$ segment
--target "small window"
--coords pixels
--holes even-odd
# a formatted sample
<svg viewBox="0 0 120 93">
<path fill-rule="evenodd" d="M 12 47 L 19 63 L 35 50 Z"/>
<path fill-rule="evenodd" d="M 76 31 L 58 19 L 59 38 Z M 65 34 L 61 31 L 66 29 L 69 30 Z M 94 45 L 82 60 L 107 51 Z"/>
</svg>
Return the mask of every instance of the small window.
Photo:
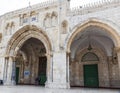
<svg viewBox="0 0 120 93">
<path fill-rule="evenodd" d="M 81 61 L 83 62 L 90 61 L 99 61 L 99 60 L 98 56 L 94 53 L 90 52 L 88 52 L 84 55 L 83 56 Z"/>
<path fill-rule="evenodd" d="M 36 17 L 32 17 L 31 20 L 32 21 L 36 21 Z"/>
</svg>

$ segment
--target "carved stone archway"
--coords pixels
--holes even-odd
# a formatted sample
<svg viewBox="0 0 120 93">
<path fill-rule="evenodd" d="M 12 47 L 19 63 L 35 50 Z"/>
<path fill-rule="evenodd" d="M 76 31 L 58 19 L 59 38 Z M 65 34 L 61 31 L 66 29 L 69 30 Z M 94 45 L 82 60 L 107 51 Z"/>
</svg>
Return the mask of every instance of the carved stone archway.
<svg viewBox="0 0 120 93">
<path fill-rule="evenodd" d="M 51 68 L 52 68 L 51 66 L 51 62 L 52 52 L 51 54 L 52 49 L 52 45 L 50 40 L 46 33 L 41 28 L 40 30 L 37 26 L 33 25 L 28 25 L 24 27 L 17 31 L 12 37 L 8 43 L 6 50 L 6 58 L 9 60 L 7 60 L 9 65 L 10 65 L 7 70 L 10 70 L 5 72 L 8 72 L 5 74 L 7 78 L 5 81 L 6 84 L 9 85 L 7 84 L 12 84 L 12 83 L 14 80 L 12 82 L 11 78 L 13 77 L 12 74 L 14 71 L 12 70 L 15 70 L 13 66 L 14 63 L 15 65 L 15 57 L 16 57 L 18 52 L 20 49 L 28 39 L 33 38 L 34 38 L 41 41 L 44 45 L 46 50 L 47 64 L 47 69 L 46 67 L 47 71 L 46 70 L 47 74 L 47 79 L 46 86 L 50 87 L 47 84 L 52 81 L 52 77 L 51 73 L 52 75 Z"/>
<path fill-rule="evenodd" d="M 90 52 L 87 48 L 85 48 L 81 50 L 77 51 L 74 61 L 74 62 L 71 63 L 71 66 L 72 70 L 71 74 L 74 74 L 76 78 L 70 77 L 72 78 L 71 83 L 72 86 L 77 86 L 75 85 L 80 86 L 84 86 L 84 71 L 83 69 L 84 65 L 91 65 L 96 64 L 98 67 L 98 73 L 99 81 L 98 79 L 99 83 L 99 87 L 104 87 L 102 86 L 107 87 L 109 87 L 110 82 L 109 77 L 109 70 L 108 66 L 107 57 L 106 55 L 101 49 L 97 48 L 94 47 Z M 82 61 L 83 56 L 88 53 L 93 53 L 100 59 L 96 60 L 92 60 L 92 61 L 90 60 Z M 106 76 L 103 75 L 106 74 Z"/>
<path fill-rule="evenodd" d="M 114 27 L 114 24 L 108 23 L 104 21 L 96 19 L 90 19 L 86 21 L 81 24 L 76 25 L 68 36 L 66 40 L 66 49 L 68 53 L 71 53 L 71 48 L 72 44 L 75 39 L 75 38 L 79 33 L 79 35 L 83 32 L 84 32 L 86 28 L 90 27 L 94 27 L 99 28 L 103 30 L 104 33 L 105 31 L 106 37 L 107 35 L 109 39 L 110 38 L 113 42 L 114 47 L 117 51 L 117 48 L 119 50 L 120 45 L 120 41 L 119 43 L 120 39 L 119 34 L 116 32 L 119 32 L 119 27 L 118 29 L 115 25 Z M 117 55 L 118 59 L 118 65 L 119 67 L 117 67 L 119 70 L 117 70 L 119 73 L 120 70 L 120 62 L 119 63 L 120 58 L 119 53 L 117 53 L 118 57 Z M 75 61 L 78 61 L 77 57 L 76 59 L 73 59 L 73 63 L 74 61 L 79 64 L 79 63 Z M 116 77 L 120 77 L 120 73 L 119 75 L 116 75 Z M 119 82 L 119 79 L 115 80 Z M 107 55 L 106 58 L 104 59 L 107 59 Z M 108 80 L 109 82 L 109 79 Z M 108 85 L 109 87 L 109 84 Z M 117 84 L 116 85 L 117 87 Z"/>
<path fill-rule="evenodd" d="M 52 49 L 51 41 L 50 40 L 45 32 L 41 29 L 40 29 L 34 25 L 28 25 L 24 27 L 17 31 L 12 37 L 8 43 L 6 50 L 6 56 L 15 56 L 17 51 L 22 46 L 24 42 L 30 38 L 32 38 L 32 37 L 42 41 L 45 46 L 45 47 L 47 51 L 47 53 L 51 53 L 50 52 Z"/>
<path fill-rule="evenodd" d="M 116 47 L 119 47 L 120 45 L 120 41 L 119 43 L 120 38 L 119 35 L 116 30 L 119 30 L 117 29 L 112 27 L 105 22 L 101 20 L 95 19 L 90 19 L 86 21 L 81 24 L 76 25 L 73 29 L 71 33 L 67 38 L 66 43 L 66 48 L 69 53 L 72 42 L 77 34 L 83 32 L 84 30 L 85 29 L 90 26 L 98 27 L 102 29 L 104 29 L 105 32 L 108 33 L 109 37 L 110 36 L 114 43 Z"/>
</svg>

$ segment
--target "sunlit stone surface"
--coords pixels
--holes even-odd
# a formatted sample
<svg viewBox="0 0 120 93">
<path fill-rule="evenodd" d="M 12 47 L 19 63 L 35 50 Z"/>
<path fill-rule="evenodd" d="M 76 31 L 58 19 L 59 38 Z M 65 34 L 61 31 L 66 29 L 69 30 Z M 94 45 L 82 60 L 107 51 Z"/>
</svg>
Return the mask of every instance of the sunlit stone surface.
<svg viewBox="0 0 120 93">
<path fill-rule="evenodd" d="M 44 91 L 53 93 L 52 91 L 56 93 L 55 91 L 59 92 L 64 91 L 69 92 L 73 91 L 84 92 L 99 92 L 98 89 L 91 91 L 91 89 L 72 89 L 74 87 L 95 87 L 116 88 L 120 88 L 120 0 L 102 0 L 99 2 L 94 3 L 78 7 L 71 9 L 70 6 L 70 0 L 49 0 L 49 1 L 14 11 L 5 14 L 0 16 L 0 81 L 3 80 L 3 85 L 12 87 L 5 87 L 7 88 L 1 86 L 0 92 L 5 89 L 7 91 L 11 90 L 14 91 L 19 91 L 20 93 L 27 92 L 42 92 Z M 44 85 L 45 88 L 35 87 L 25 87 L 27 86 L 19 87 L 15 87 L 18 85 Z M 54 89 L 55 88 L 60 89 L 70 89 L 72 90 L 58 90 Z M 112 90 L 103 90 L 106 92 L 112 92 Z M 48 90 L 47 88 L 54 88 Z"/>
<path fill-rule="evenodd" d="M 120 93 L 120 90 L 116 89 L 98 89 L 84 88 L 79 88 L 65 89 L 52 89 L 36 86 L 0 86 L 0 93 Z"/>
</svg>

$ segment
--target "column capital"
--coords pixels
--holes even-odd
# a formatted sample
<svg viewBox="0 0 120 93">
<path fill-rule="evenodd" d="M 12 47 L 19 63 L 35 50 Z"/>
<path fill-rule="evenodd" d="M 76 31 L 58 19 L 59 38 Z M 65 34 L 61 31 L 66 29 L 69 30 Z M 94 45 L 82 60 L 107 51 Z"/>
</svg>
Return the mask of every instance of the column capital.
<svg viewBox="0 0 120 93">
<path fill-rule="evenodd" d="M 72 52 L 69 50 L 67 50 L 66 53 L 69 54 Z"/>
<path fill-rule="evenodd" d="M 46 53 L 45 56 L 53 56 L 53 52 L 48 52 L 50 53 Z"/>
<path fill-rule="evenodd" d="M 16 61 L 16 57 L 14 56 L 8 56 L 7 58 L 11 59 L 14 63 Z"/>
<path fill-rule="evenodd" d="M 120 52 L 120 45 L 119 47 L 115 47 L 114 50 L 116 53 Z"/>
<path fill-rule="evenodd" d="M 9 59 L 9 56 L 5 56 L 6 59 Z"/>
</svg>

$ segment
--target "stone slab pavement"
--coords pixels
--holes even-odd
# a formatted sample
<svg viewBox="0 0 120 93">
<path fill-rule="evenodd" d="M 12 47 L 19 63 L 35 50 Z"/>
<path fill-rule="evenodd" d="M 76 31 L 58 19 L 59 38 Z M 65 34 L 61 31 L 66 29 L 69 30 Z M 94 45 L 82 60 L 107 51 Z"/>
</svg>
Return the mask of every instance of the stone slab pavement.
<svg viewBox="0 0 120 93">
<path fill-rule="evenodd" d="M 64 89 L 51 89 L 43 87 L 37 86 L 30 86 L 24 85 L 21 85 L 17 86 L 0 86 L 0 93 L 120 93 L 120 89 L 106 89 L 92 88 L 78 88 Z"/>
</svg>

